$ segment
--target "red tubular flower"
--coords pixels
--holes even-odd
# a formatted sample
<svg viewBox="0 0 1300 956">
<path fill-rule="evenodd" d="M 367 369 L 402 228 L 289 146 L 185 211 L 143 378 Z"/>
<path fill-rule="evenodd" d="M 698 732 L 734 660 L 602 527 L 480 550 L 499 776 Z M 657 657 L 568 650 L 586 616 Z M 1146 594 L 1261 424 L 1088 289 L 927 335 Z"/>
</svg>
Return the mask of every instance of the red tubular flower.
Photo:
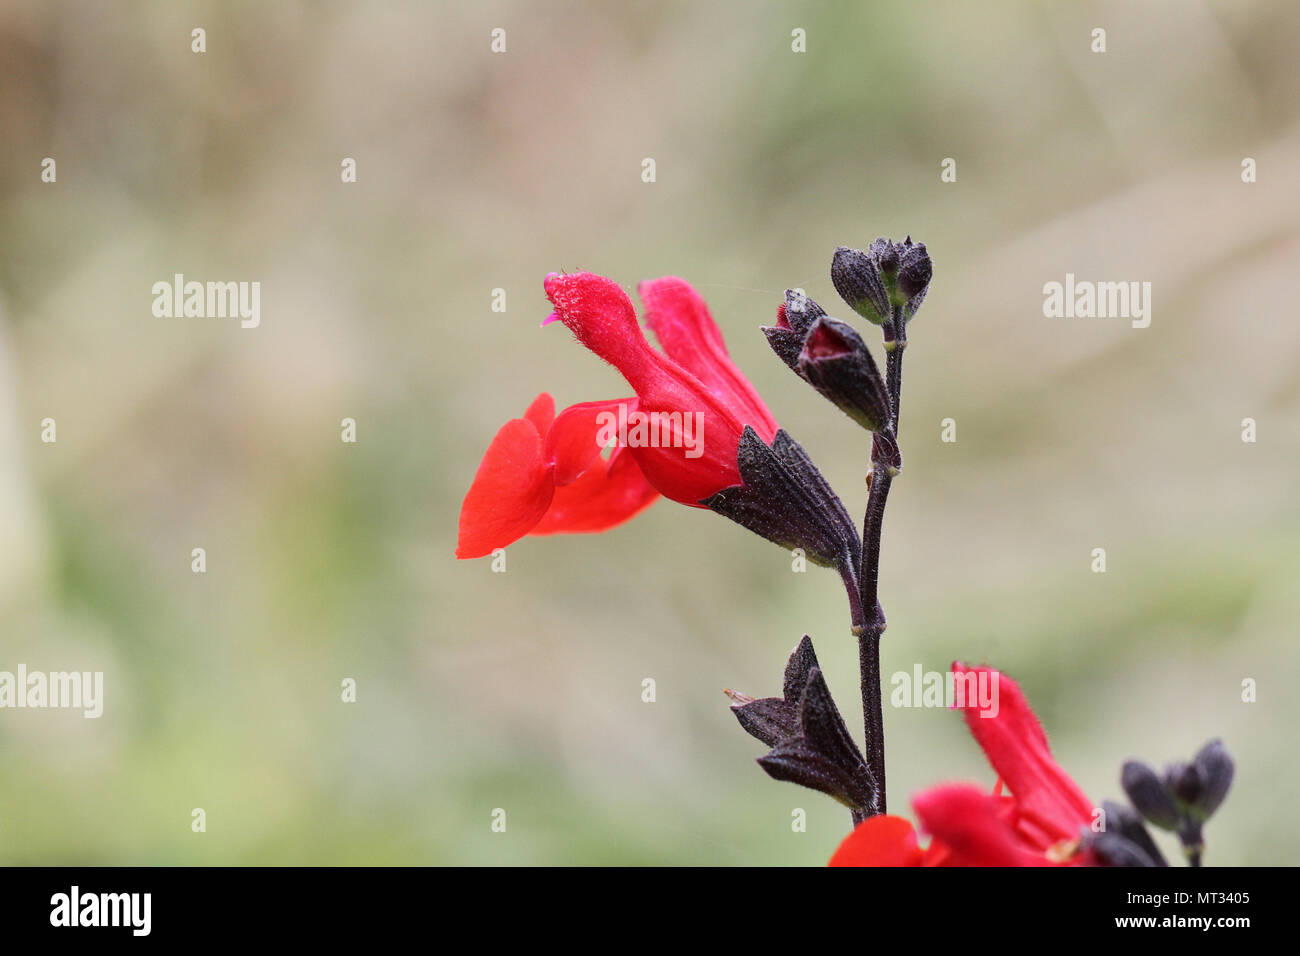
<svg viewBox="0 0 1300 956">
<path fill-rule="evenodd" d="M 998 709 L 996 715 L 984 717 L 974 701 L 962 707 L 967 724 L 1000 779 L 993 794 L 971 785 L 944 784 L 916 795 L 912 804 L 923 829 L 933 837 L 928 849 L 921 851 L 910 824 L 898 817 L 872 817 L 862 823 L 846 838 L 830 861 L 835 866 L 939 865 L 952 866 L 1025 866 L 1093 863 L 1091 854 L 1079 851 L 1081 830 L 1093 822 L 1093 805 L 1051 755 L 1046 736 L 1015 681 L 989 668 L 969 668 L 953 663 L 954 678 L 987 674 L 998 683 Z M 1003 782 L 1010 788 L 1010 795 L 1001 794 Z"/>
<path fill-rule="evenodd" d="M 557 418 L 552 397 L 542 392 L 522 417 L 507 422 L 498 432 L 485 454 L 462 506 L 456 557 L 463 559 L 481 557 L 526 535 L 604 531 L 624 522 L 649 506 L 657 495 L 626 450 L 616 447 L 608 460 L 601 457 L 601 446 L 597 441 L 597 414 L 616 410 L 619 405 L 637 405 L 634 398 L 569 406 Z"/>
<path fill-rule="evenodd" d="M 652 486 L 668 498 L 696 507 L 716 492 L 741 483 L 736 454 L 745 425 L 752 426 L 765 443 L 771 443 L 779 427 L 760 397 L 728 357 L 723 339 L 702 298 L 682 279 L 667 277 L 641 283 L 638 290 L 647 307 L 646 322 L 655 333 L 664 351 L 654 350 L 642 332 L 629 296 L 614 281 L 591 273 L 549 274 L 545 281 L 546 294 L 556 308 L 549 321 L 557 318 L 588 348 L 617 368 L 636 392 L 639 411 L 658 418 L 672 439 L 629 449 Z M 683 432 L 686 415 L 700 430 L 692 437 Z"/>
<path fill-rule="evenodd" d="M 742 484 L 736 454 L 746 424 L 770 444 L 778 426 L 755 390 L 729 359 L 721 333 L 700 296 L 684 280 L 668 277 L 641 283 L 639 291 L 647 307 L 646 320 L 665 350 L 662 354 L 651 347 L 642 333 L 630 298 L 612 280 L 589 273 L 547 276 L 545 290 L 556 309 L 546 322 L 558 319 L 574 332 L 582 343 L 617 367 L 637 392 L 637 397 L 570 406 L 556 417 L 552 398 L 543 392 L 522 417 L 505 423 L 488 448 L 461 509 L 457 553 L 458 558 L 481 557 L 526 535 L 604 531 L 632 518 L 660 494 L 695 507 L 718 491 Z M 612 433 L 615 422 L 624 427 L 639 415 L 649 422 L 638 439 L 617 444 L 607 461 L 599 455 L 604 445 L 626 436 Z"/>
</svg>

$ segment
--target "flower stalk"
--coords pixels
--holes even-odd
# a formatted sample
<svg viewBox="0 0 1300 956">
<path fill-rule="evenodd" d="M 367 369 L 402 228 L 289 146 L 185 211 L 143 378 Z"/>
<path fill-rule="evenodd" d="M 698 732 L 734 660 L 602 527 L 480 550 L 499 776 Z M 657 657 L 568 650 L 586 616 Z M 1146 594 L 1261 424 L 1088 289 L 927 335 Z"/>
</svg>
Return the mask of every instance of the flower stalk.
<svg viewBox="0 0 1300 956">
<path fill-rule="evenodd" d="M 901 305 L 893 307 L 893 321 L 885 327 L 887 364 L 886 383 L 890 407 L 890 416 L 887 428 L 873 437 L 871 472 L 867 474 L 868 500 L 864 522 L 862 559 L 860 574 L 860 594 L 855 603 L 864 610 L 865 620 L 856 629 L 859 645 L 860 679 L 867 761 L 879 788 L 878 805 L 880 814 L 887 812 L 887 803 L 880 646 L 887 622 L 878 594 L 881 539 L 885 509 L 893 479 L 900 472 L 901 458 L 897 444 L 902 381 L 902 359 L 906 343 L 906 323 Z"/>
</svg>

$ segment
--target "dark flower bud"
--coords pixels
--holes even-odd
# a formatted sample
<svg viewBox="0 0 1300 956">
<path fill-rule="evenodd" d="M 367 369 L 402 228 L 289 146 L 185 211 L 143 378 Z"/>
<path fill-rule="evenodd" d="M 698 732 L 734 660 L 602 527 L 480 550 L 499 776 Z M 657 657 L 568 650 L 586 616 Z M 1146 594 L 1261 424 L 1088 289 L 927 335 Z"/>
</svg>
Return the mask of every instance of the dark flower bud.
<svg viewBox="0 0 1300 956">
<path fill-rule="evenodd" d="M 803 336 L 787 327 L 777 326 L 763 326 L 762 329 L 770 346 L 786 365 L 797 372 L 798 357 L 802 350 Z M 784 304 L 780 308 L 783 314 Z"/>
<path fill-rule="evenodd" d="M 827 794 L 864 816 L 876 807 L 876 788 L 872 775 L 836 707 L 821 672 L 810 638 L 806 634 L 790 655 L 783 677 L 783 697 L 756 699 L 730 691 L 733 712 L 746 731 L 773 749 L 757 761 L 773 779 L 793 782 Z"/>
<path fill-rule="evenodd" d="M 1231 784 L 1234 772 L 1234 763 L 1220 740 L 1214 740 L 1204 745 L 1191 762 L 1173 764 L 1166 770 L 1166 785 L 1172 791 L 1187 815 L 1199 822 L 1209 818 L 1222 802 Z"/>
<path fill-rule="evenodd" d="M 769 753 L 758 759 L 758 763 L 774 779 L 792 782 L 825 793 L 861 815 L 876 808 L 876 787 L 874 779 L 835 705 L 820 669 L 814 667 L 809 673 L 799 704 L 799 735 L 779 742 Z"/>
<path fill-rule="evenodd" d="M 883 279 L 879 258 L 863 251 L 839 246 L 834 253 L 831 269 L 831 279 L 836 290 L 848 305 L 857 313 L 871 322 L 878 325 L 891 321 L 892 315 L 889 296 Z M 876 244 L 871 248 L 876 252 Z"/>
<path fill-rule="evenodd" d="M 776 326 L 762 327 L 770 345 L 784 363 L 862 426 L 876 432 L 889 429 L 891 415 L 888 391 L 866 344 L 852 326 L 832 318 L 815 302 L 798 290 L 786 290 L 786 301 L 778 309 Z"/>
<path fill-rule="evenodd" d="M 1168 765 L 1162 780 L 1145 764 L 1133 760 L 1125 764 L 1122 773 L 1122 783 L 1134 806 L 1149 820 L 1162 828 L 1176 832 L 1190 863 L 1199 867 L 1204 849 L 1203 824 L 1222 803 L 1231 785 L 1234 773 L 1234 763 L 1220 740 L 1212 740 L 1201 748 L 1192 761 Z"/>
<path fill-rule="evenodd" d="M 806 336 L 815 321 L 827 313 L 805 294 L 797 290 L 786 290 L 786 301 L 777 308 L 777 325 L 761 327 L 771 347 L 787 366 L 798 373 L 797 363 Z"/>
<path fill-rule="evenodd" d="M 1168 866 L 1167 862 L 1147 830 L 1140 815 L 1129 806 L 1107 800 L 1103 805 L 1105 828 L 1103 833 L 1090 835 L 1089 845 L 1103 862 L 1111 866 Z"/>
<path fill-rule="evenodd" d="M 881 272 L 891 282 L 899 267 L 900 259 L 898 247 L 893 241 L 879 236 L 869 245 L 868 254 L 878 263 Z"/>
<path fill-rule="evenodd" d="M 1210 817 L 1224 800 L 1233 780 L 1235 769 L 1233 760 L 1220 740 L 1215 739 L 1204 745 L 1194 758 L 1194 764 L 1198 769 L 1202 784 L 1202 789 L 1192 808 L 1202 819 Z"/>
<path fill-rule="evenodd" d="M 909 235 L 902 243 L 882 238 L 875 239 L 866 252 L 843 247 L 837 249 L 832 262 L 831 277 L 837 291 L 856 312 L 875 324 L 893 323 L 895 309 L 901 310 L 903 322 L 909 321 L 923 303 L 933 272 L 932 262 L 923 243 L 913 243 Z"/>
<path fill-rule="evenodd" d="M 910 236 L 906 241 L 904 250 L 900 258 L 900 263 L 895 290 L 891 290 L 891 301 L 898 299 L 893 303 L 907 306 L 909 318 L 919 307 L 928 288 L 933 272 L 932 262 L 923 243 L 911 244 Z"/>
<path fill-rule="evenodd" d="M 866 344 L 851 326 L 826 316 L 819 317 L 809 331 L 798 359 L 798 372 L 820 393 L 866 429 L 876 432 L 885 430 L 891 422 L 890 401 L 888 391 Z"/>
<path fill-rule="evenodd" d="M 811 562 L 838 569 L 847 581 L 856 575 L 854 567 L 861 546 L 856 527 L 841 502 L 804 451 L 784 430 L 779 430 L 769 448 L 752 428 L 747 425 L 738 445 L 737 464 L 743 483 L 723 489 L 700 503 L 786 549 L 801 548 Z"/>
<path fill-rule="evenodd" d="M 1186 763 L 1178 762 L 1167 767 L 1165 777 L 1166 786 L 1183 805 L 1196 805 L 1204 790 L 1205 783 L 1200 770 L 1194 763 Z"/>
<path fill-rule="evenodd" d="M 828 314 L 817 303 L 800 290 L 786 290 L 785 315 L 790 328 L 801 334 L 806 334 L 816 320 Z"/>
<path fill-rule="evenodd" d="M 1181 816 L 1171 794 L 1162 781 L 1150 767 L 1139 761 L 1128 761 L 1122 767 L 1121 784 L 1133 805 L 1148 821 L 1165 830 L 1174 830 L 1178 827 Z"/>
<path fill-rule="evenodd" d="M 1087 841 L 1087 845 L 1104 865 L 1112 867 L 1152 867 L 1160 865 L 1155 862 L 1138 846 L 1118 833 L 1108 832 L 1091 835 Z"/>
</svg>

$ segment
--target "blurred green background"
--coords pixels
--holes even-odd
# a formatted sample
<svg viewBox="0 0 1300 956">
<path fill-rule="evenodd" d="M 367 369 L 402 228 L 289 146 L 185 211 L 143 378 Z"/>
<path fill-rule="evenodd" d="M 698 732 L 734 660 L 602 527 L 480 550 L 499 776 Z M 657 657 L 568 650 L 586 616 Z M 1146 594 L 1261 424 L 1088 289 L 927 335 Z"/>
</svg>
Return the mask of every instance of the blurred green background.
<svg viewBox="0 0 1300 956">
<path fill-rule="evenodd" d="M 988 661 L 1020 679 L 1065 766 L 1094 800 L 1118 797 L 1121 761 L 1183 759 L 1221 735 L 1240 764 L 1235 788 L 1209 829 L 1208 863 L 1289 863 L 1295 860 L 1300 587 L 1300 341 L 1295 312 L 1300 201 L 1300 6 L 1290 2 L 1012 3 L 153 3 L 5 1 L 0 26 L 0 669 L 104 670 L 105 714 L 0 710 L 0 861 L 11 863 L 823 864 L 848 829 L 848 813 L 820 795 L 765 778 L 720 689 L 772 694 L 797 637 L 810 632 L 851 727 L 859 728 L 855 649 L 837 576 L 791 573 L 789 556 L 717 516 L 664 502 L 608 535 L 526 539 L 509 548 L 507 573 L 452 558 L 460 500 L 495 429 L 545 389 L 562 405 L 625 394 L 623 381 L 558 328 L 541 329 L 545 272 L 588 268 L 625 282 L 678 273 L 706 295 L 736 360 L 859 515 L 868 449 L 864 434 L 780 365 L 758 331 L 792 285 L 843 315 L 827 274 L 832 248 L 908 233 L 928 244 L 936 264 L 931 293 L 910 334 L 901 434 L 907 467 L 890 500 L 882 575 L 886 672 Z M 940 780 L 994 780 L 958 717 L 942 710 L 886 710 L 891 808 Z M 1152 324 L 1044 318 L 1041 286 L 1070 272 L 1087 279 L 1152 282 Z M 262 324 L 153 317 L 151 284 L 179 272 L 194 279 L 261 281 Z M 357 159 L 358 182 L 340 183 L 342 158 Z M 342 418 L 357 419 L 357 444 L 340 442 Z M 192 548 L 207 549 L 207 574 L 190 572 Z M 40 442 L 42 418 L 57 420 L 57 444 Z M 1107 53 L 1090 52 L 1092 28 L 1107 29 Z M 1242 158 L 1258 161 L 1258 183 L 1241 182 Z M 207 30 L 207 53 L 190 52 L 192 28 Z M 1094 547 L 1107 549 L 1108 573 L 1090 571 Z M 57 159 L 57 183 L 40 182 L 45 156 Z M 942 419 L 956 419 L 957 443 L 940 442 Z M 943 158 L 956 159 L 957 182 L 939 181 Z M 194 807 L 207 811 L 207 833 L 190 832 Z M 491 832 L 493 808 L 507 810 L 507 833 Z M 357 703 L 340 702 L 345 677 L 357 680 Z M 808 832 L 791 832 L 793 809 L 807 810 Z M 1258 442 L 1240 440 L 1245 417 L 1257 420 Z M 495 27 L 506 29 L 507 52 L 490 52 Z"/>
</svg>

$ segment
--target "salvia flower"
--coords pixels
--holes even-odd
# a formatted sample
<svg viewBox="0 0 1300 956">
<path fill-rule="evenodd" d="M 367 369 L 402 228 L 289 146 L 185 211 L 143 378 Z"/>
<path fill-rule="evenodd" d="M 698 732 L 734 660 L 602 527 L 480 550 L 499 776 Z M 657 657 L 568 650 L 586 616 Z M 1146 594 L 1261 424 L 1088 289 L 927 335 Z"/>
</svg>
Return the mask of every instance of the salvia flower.
<svg viewBox="0 0 1300 956">
<path fill-rule="evenodd" d="M 851 580 L 859 546 L 853 521 L 801 448 L 777 424 L 764 402 L 729 357 L 722 336 L 701 296 L 686 282 L 673 276 L 641 283 L 638 290 L 647 308 L 645 320 L 663 348 L 659 352 L 646 340 L 629 297 L 613 280 L 592 273 L 549 274 L 543 285 L 555 309 L 543 325 L 558 321 L 570 329 L 582 344 L 616 367 L 635 390 L 635 397 L 575 405 L 556 416 L 550 395 L 540 396 L 524 417 L 505 424 L 490 446 L 462 506 L 457 556 L 480 557 L 525 535 L 606 530 L 636 515 L 660 494 L 687 505 L 710 508 L 787 547 L 801 547 L 812 561 L 837 567 Z M 611 443 L 617 447 L 607 460 L 600 452 Z"/>
<path fill-rule="evenodd" d="M 944 784 L 919 793 L 911 802 L 922 829 L 933 838 L 923 851 L 913 828 L 901 818 L 882 815 L 866 819 L 846 838 L 830 861 L 835 866 L 923 865 L 964 866 L 1027 866 L 1096 863 L 1083 841 L 1093 819 L 1093 805 L 1051 755 L 1046 736 L 1015 681 L 989 668 L 969 668 L 953 663 L 955 678 L 985 673 L 998 682 L 999 706 L 996 715 L 982 717 L 979 706 L 971 700 L 961 708 L 968 726 L 999 778 L 993 794 L 974 785 Z"/>
</svg>

